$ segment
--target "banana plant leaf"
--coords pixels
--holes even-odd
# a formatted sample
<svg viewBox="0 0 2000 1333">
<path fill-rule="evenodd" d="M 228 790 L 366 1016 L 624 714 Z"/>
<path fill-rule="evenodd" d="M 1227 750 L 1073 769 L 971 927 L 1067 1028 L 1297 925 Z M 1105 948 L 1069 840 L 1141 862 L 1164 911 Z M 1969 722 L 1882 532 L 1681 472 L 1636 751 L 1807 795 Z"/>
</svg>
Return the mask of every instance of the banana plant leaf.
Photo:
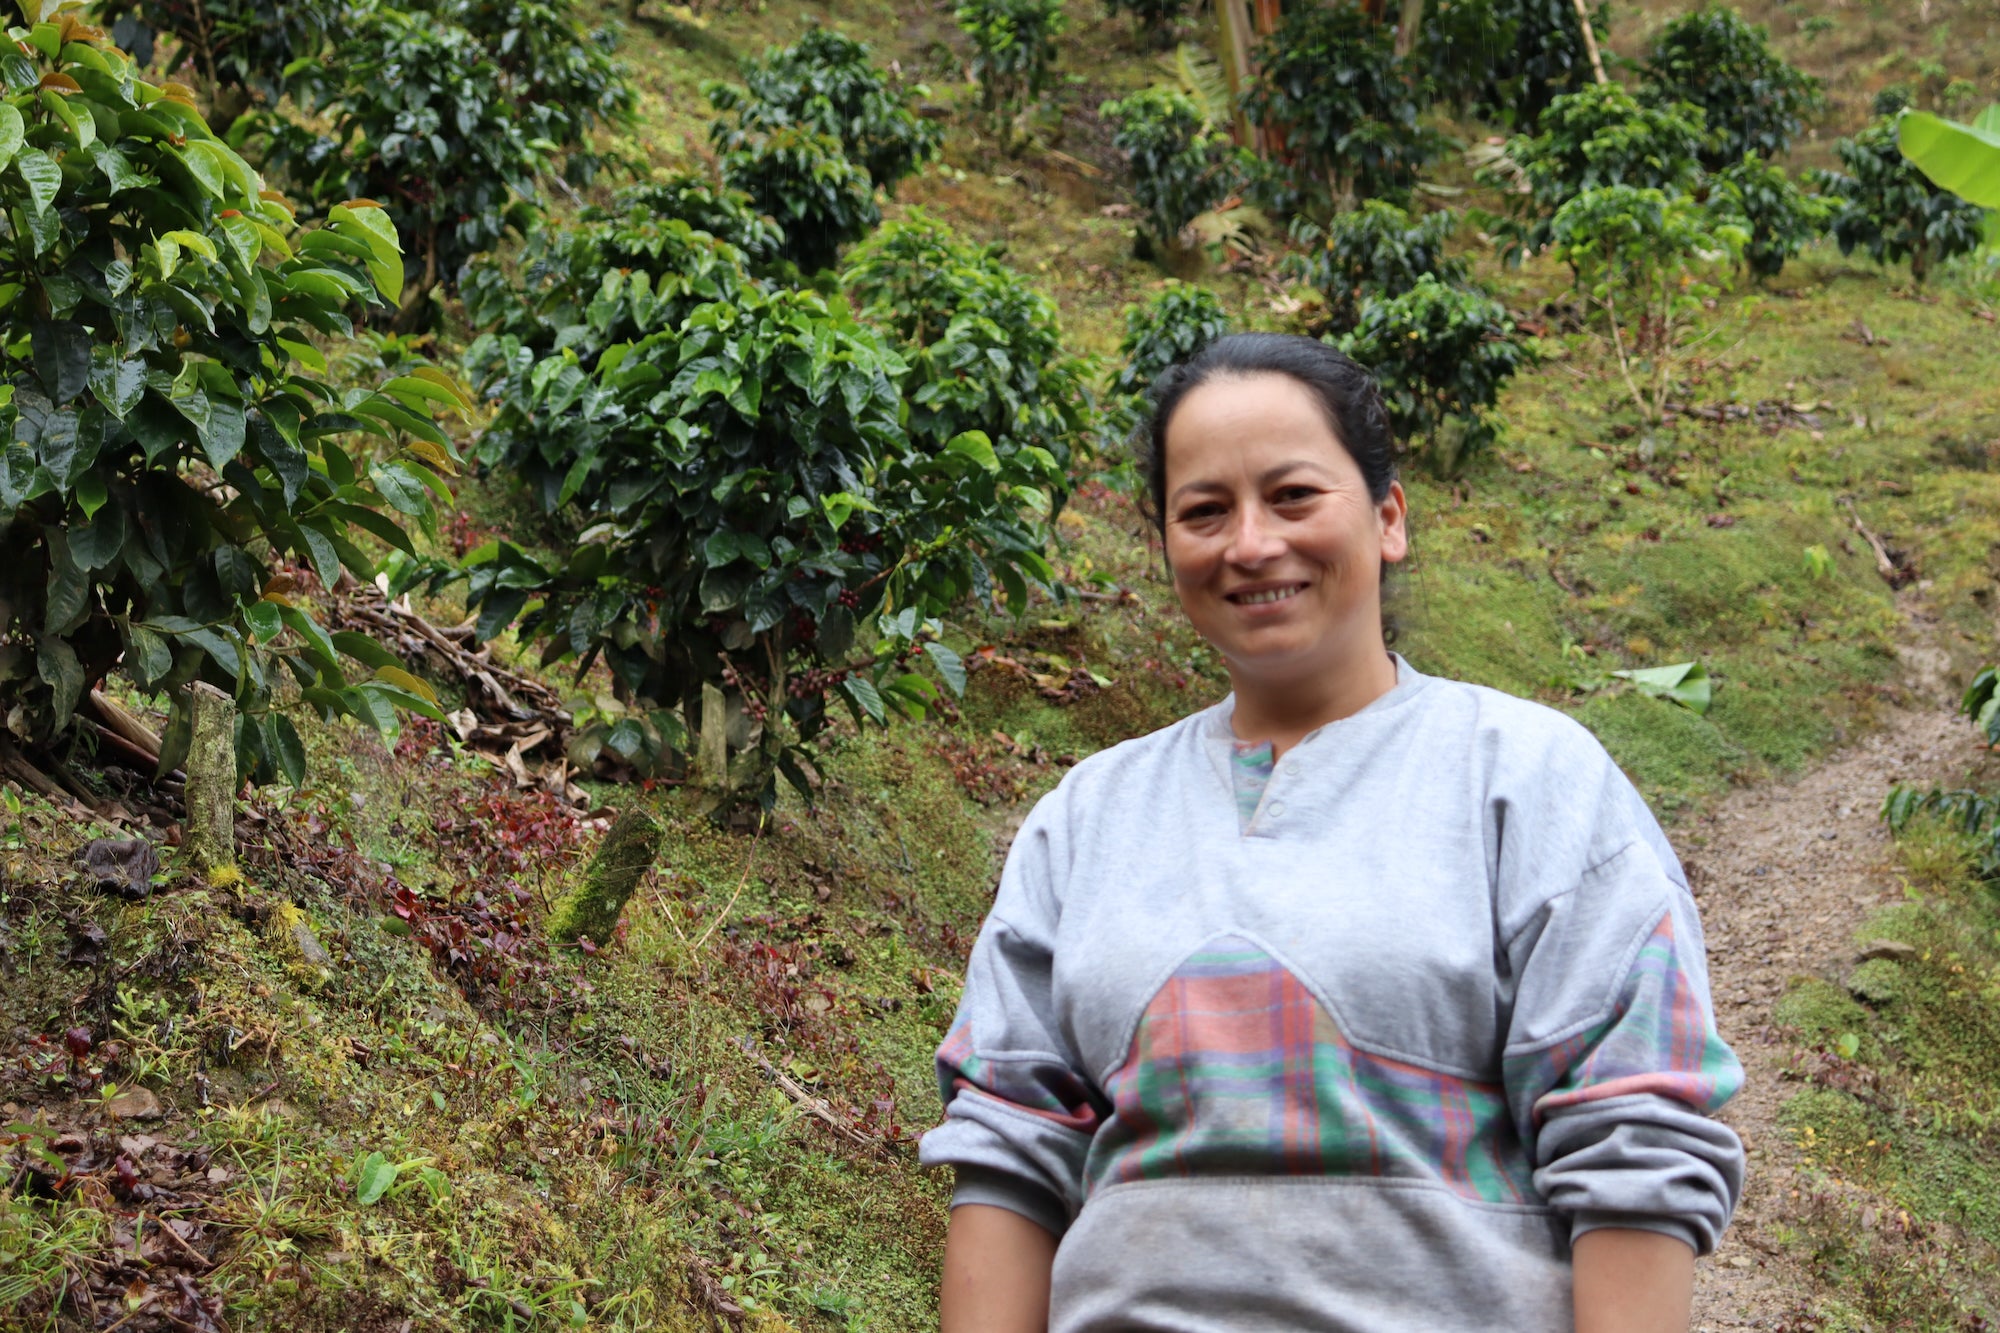
<svg viewBox="0 0 2000 1333">
<path fill-rule="evenodd" d="M 1641 693 L 1677 703 L 1699 714 L 1706 714 L 1712 699 L 1712 681 L 1703 665 L 1692 661 L 1668 666 L 1614 671 L 1611 675 L 1630 681 Z"/>
<path fill-rule="evenodd" d="M 2000 104 L 1990 106 L 1970 125 L 1944 119 L 1928 112 L 1912 111 L 1902 117 L 1898 140 L 1903 153 L 1937 185 L 1978 206 L 2000 210 Z"/>
</svg>

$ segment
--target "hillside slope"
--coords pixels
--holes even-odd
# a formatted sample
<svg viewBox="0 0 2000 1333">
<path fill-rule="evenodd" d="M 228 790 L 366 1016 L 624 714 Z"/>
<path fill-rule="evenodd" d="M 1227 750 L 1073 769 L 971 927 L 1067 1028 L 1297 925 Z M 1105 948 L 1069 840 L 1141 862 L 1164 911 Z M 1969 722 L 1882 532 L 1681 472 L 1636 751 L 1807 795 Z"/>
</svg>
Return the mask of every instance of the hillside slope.
<svg viewBox="0 0 2000 1333">
<path fill-rule="evenodd" d="M 712 828 L 690 792 L 589 784 L 589 811 L 529 787 L 428 723 L 389 744 L 351 729 L 312 729 L 313 787 L 261 792 L 243 811 L 243 881 L 204 885 L 166 848 L 159 892 L 133 903 L 99 893 L 76 868 L 78 848 L 129 830 L 10 788 L 0 834 L 0 1105 L 11 1172 L 0 1212 L 0 1328 L 409 1328 L 930 1328 L 948 1184 L 915 1170 L 911 1140 L 937 1113 L 930 1066 L 1010 828 L 1073 760 L 1206 704 L 1226 688 L 1219 665 L 1180 620 L 1143 521 L 1107 466 L 1062 517 L 1057 564 L 1074 583 L 1099 575 L 1120 591 L 1007 619 L 968 613 L 949 635 L 979 668 L 954 715 L 865 733 L 836 728 L 816 809 L 788 802 L 761 834 Z M 1792 774 L 1869 728 L 1926 673 L 1932 695 L 1994 652 L 1990 604 L 2000 564 L 2000 358 L 1990 282 L 1960 270 L 1917 292 L 1905 273 L 1817 247 L 1768 290 L 1742 287 L 1708 314 L 1719 335 L 1685 387 L 1694 414 L 1651 436 L 1617 398 L 1601 345 L 1563 323 L 1564 270 L 1504 270 L 1469 227 L 1459 240 L 1513 309 L 1544 328 L 1543 363 L 1507 391 L 1503 445 L 1456 478 L 1411 475 L 1417 558 L 1396 589 L 1402 648 L 1422 669 L 1480 681 L 1572 711 L 1602 737 L 1681 838 L 1743 785 Z M 642 92 L 641 125 L 626 148 L 662 169 L 705 159 L 703 82 L 817 19 L 866 37 L 916 79 L 948 130 L 946 153 L 900 196 L 989 241 L 1056 297 L 1075 348 L 1110 358 L 1122 309 L 1165 276 L 1134 257 L 1123 187 L 1096 105 L 1164 75 L 1128 22 L 1080 2 L 1042 145 L 1009 160 L 975 131 L 950 6 L 881 2 L 688 9 L 603 4 Z M 1901 3 L 1748 4 L 1835 91 L 1828 126 L 1799 156 L 1816 162 L 1887 82 L 1987 77 L 1994 25 L 1974 0 Z M 670 829 L 661 862 L 633 899 L 620 940 L 591 958 L 547 949 L 539 924 L 619 807 L 652 808 Z M 1706 715 L 1636 693 L 1608 672 L 1694 660 L 1717 682 Z M 1245 327 L 1287 327 L 1296 303 L 1255 268 L 1204 274 Z M 477 525 L 500 526 L 519 502 L 494 478 L 460 495 Z M 1614 25 L 1611 46 L 1630 55 L 1671 4 L 1653 2 Z M 1871 535 L 1917 577 L 1905 607 L 1879 574 Z M 1911 611 L 1935 619 L 1916 678 L 1908 671 Z"/>
</svg>

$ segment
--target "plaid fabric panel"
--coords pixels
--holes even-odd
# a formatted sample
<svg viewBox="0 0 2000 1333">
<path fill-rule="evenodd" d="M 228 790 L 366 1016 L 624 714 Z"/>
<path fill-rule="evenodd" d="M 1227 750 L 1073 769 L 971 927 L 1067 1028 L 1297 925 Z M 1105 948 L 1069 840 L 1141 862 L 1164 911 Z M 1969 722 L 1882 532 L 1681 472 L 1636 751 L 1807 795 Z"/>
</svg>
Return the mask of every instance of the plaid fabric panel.
<svg viewBox="0 0 2000 1333">
<path fill-rule="evenodd" d="M 1676 953 L 1672 914 L 1667 913 L 1643 945 L 1627 977 L 1611 1019 L 1551 1047 L 1506 1058 L 1507 1078 L 1514 1086 L 1546 1089 L 1533 1102 L 1535 1124 L 1560 1107 L 1638 1093 L 1656 1094 L 1683 1102 L 1704 1114 L 1714 1114 L 1741 1086 L 1744 1073 L 1736 1057 L 1717 1033 Z"/>
<path fill-rule="evenodd" d="M 1232 787 L 1241 830 L 1248 831 L 1275 768 L 1275 751 L 1271 741 L 1253 743 L 1235 742 L 1232 747 L 1231 764 Z"/>
<path fill-rule="evenodd" d="M 1140 1021 L 1129 1060 L 1105 1084 L 1113 1110 L 1092 1146 L 1086 1173 L 1089 1186 L 1146 1179 L 1207 1174 L 1317 1174 L 1437 1178 L 1467 1198 L 1508 1202 L 1533 1199 L 1529 1168 L 1499 1085 L 1474 1082 L 1357 1050 L 1299 980 L 1257 945 L 1226 938 L 1191 956 L 1156 996 Z"/>
<path fill-rule="evenodd" d="M 973 1089 L 1006 1102 L 1020 1110 L 1081 1132 L 1092 1133 L 1101 1119 L 1084 1079 L 1057 1060 L 984 1059 L 975 1051 L 969 1019 L 962 1012 L 935 1055 L 943 1080 L 956 1089 Z"/>
</svg>

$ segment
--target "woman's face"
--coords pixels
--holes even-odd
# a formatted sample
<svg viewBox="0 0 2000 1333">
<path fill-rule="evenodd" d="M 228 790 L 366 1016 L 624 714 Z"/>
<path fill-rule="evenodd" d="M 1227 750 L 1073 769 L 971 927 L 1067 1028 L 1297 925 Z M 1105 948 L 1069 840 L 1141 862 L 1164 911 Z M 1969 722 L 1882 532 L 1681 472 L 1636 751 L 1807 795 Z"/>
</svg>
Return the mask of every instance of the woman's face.
<svg viewBox="0 0 2000 1333">
<path fill-rule="evenodd" d="M 1315 393 L 1286 375 L 1262 373 L 1212 379 L 1187 394 L 1170 420 L 1166 436 L 1165 544 L 1177 594 L 1196 629 L 1225 657 L 1235 680 L 1278 684 L 1332 670 L 1383 650 L 1380 620 L 1380 569 L 1406 555 L 1405 500 L 1399 483 L 1379 502 L 1371 499 L 1360 468 L 1337 438 Z"/>
</svg>

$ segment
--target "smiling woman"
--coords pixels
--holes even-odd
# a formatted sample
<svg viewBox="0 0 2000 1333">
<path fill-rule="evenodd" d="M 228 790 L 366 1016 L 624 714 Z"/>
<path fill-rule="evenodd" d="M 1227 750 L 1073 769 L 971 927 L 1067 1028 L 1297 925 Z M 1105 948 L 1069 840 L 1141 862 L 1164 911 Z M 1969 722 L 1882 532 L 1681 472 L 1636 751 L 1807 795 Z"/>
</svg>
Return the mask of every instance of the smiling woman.
<svg viewBox="0 0 2000 1333">
<path fill-rule="evenodd" d="M 1338 351 L 1305 338 L 1233 334 L 1161 376 L 1146 432 L 1151 494 L 1183 610 L 1225 659 L 1234 692 L 1215 707 L 1079 763 L 1023 824 L 971 958 L 960 1011 L 936 1058 L 946 1120 L 922 1140 L 922 1161 L 958 1172 L 941 1295 L 944 1330 L 1190 1330 L 1686 1330 L 1694 1257 L 1714 1247 L 1742 1188 L 1742 1145 L 1710 1116 L 1739 1086 L 1742 1071 L 1713 1028 L 1699 920 L 1681 868 L 1644 803 L 1591 735 L 1560 713 L 1480 687 L 1426 676 L 1387 649 L 1381 616 L 1382 572 L 1407 554 L 1406 506 L 1380 396 L 1368 374 Z"/>
</svg>

